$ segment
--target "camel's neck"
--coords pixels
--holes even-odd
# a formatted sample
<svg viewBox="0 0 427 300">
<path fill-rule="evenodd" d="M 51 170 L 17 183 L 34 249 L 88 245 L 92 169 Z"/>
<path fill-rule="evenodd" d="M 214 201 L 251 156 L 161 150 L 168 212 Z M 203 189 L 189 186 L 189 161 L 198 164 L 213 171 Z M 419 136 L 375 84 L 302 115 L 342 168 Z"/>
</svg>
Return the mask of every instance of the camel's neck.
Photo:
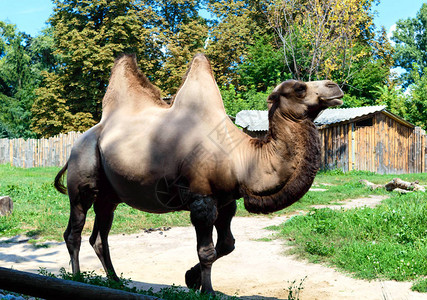
<svg viewBox="0 0 427 300">
<path fill-rule="evenodd" d="M 250 141 L 252 150 L 246 160 L 248 179 L 241 185 L 246 209 L 251 212 L 258 213 L 270 213 L 285 208 L 300 199 L 309 189 L 319 168 L 320 162 L 320 142 L 317 130 L 313 122 L 307 119 L 296 121 L 287 118 L 277 111 L 270 118 L 269 134 L 264 141 L 254 139 Z"/>
</svg>

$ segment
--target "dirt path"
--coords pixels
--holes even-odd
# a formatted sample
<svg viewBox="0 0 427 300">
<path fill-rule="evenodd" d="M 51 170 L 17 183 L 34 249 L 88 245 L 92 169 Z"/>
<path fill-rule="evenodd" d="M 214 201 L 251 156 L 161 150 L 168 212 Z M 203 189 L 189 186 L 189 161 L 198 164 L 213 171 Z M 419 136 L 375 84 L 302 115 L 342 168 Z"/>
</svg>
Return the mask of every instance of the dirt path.
<svg viewBox="0 0 427 300">
<path fill-rule="evenodd" d="M 287 299 L 287 289 L 295 279 L 297 284 L 305 277 L 301 299 L 384 299 L 384 293 L 391 299 L 426 299 L 427 295 L 410 292 L 411 283 L 368 281 L 353 279 L 326 267 L 297 260 L 293 257 L 282 255 L 286 248 L 281 240 L 266 241 L 255 241 L 273 234 L 264 227 L 281 224 L 289 217 L 277 217 L 273 218 L 259 217 L 243 218 L 235 217 L 232 223 L 232 230 L 236 239 L 236 251 L 217 261 L 213 268 L 213 284 L 215 289 L 229 295 L 236 295 L 246 299 Z M 149 233 L 110 236 L 110 248 L 113 262 L 118 274 L 123 273 L 124 278 L 131 278 L 138 287 L 145 288 L 154 287 L 155 289 L 173 284 L 185 286 L 184 277 L 185 271 L 197 262 L 195 235 L 193 227 L 178 227 L 162 232 L 156 231 Z M 36 249 L 26 242 L 10 243 L 0 242 L 0 265 L 24 271 L 37 272 L 40 266 L 56 274 L 61 266 L 70 271 L 68 254 L 64 243 L 52 243 L 51 247 Z M 80 253 L 82 270 L 94 270 L 99 274 L 103 274 L 101 264 L 88 243 L 88 237 L 83 237 L 82 248 Z M 383 199 L 375 197 L 355 200 L 346 204 L 347 208 L 366 204 L 373 205 Z"/>
</svg>

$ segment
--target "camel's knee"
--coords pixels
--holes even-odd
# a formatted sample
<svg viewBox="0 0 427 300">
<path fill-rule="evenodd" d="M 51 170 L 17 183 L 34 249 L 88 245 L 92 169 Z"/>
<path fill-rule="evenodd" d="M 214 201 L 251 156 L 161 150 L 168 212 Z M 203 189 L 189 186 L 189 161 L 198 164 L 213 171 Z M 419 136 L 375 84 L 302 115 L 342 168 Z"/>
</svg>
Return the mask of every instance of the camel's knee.
<svg viewBox="0 0 427 300">
<path fill-rule="evenodd" d="M 198 250 L 198 254 L 199 260 L 202 265 L 212 265 L 215 261 L 217 258 L 217 254 L 216 250 L 213 245 L 209 245 L 209 246 L 200 247 Z"/>
</svg>

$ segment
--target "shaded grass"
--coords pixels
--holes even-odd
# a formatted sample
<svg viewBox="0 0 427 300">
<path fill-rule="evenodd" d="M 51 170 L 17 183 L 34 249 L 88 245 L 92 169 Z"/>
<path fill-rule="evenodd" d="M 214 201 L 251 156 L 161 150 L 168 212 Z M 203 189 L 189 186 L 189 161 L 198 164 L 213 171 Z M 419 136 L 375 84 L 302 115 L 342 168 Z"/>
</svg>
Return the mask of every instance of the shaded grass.
<svg viewBox="0 0 427 300">
<path fill-rule="evenodd" d="M 358 278 L 369 279 L 379 278 L 402 281 L 411 280 L 427 275 L 427 265 L 425 261 L 427 254 L 427 195 L 423 193 L 411 193 L 404 195 L 395 194 L 376 208 L 361 208 L 337 211 L 329 209 L 312 210 L 306 215 L 296 216 L 280 226 L 274 227 L 282 239 L 293 240 L 290 252 L 308 259 L 312 262 L 322 262 L 335 267 Z"/>
</svg>

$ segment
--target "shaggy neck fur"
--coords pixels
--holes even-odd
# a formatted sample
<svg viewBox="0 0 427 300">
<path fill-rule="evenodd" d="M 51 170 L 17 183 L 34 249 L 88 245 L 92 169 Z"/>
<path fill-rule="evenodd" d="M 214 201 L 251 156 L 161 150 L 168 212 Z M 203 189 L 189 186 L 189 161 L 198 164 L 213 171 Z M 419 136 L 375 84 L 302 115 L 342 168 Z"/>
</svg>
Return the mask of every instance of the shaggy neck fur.
<svg viewBox="0 0 427 300">
<path fill-rule="evenodd" d="M 262 156 L 279 156 L 280 166 L 277 166 L 277 173 L 280 178 L 280 184 L 276 186 L 268 188 L 262 191 L 254 191 L 248 186 L 243 186 L 242 191 L 245 207 L 249 212 L 256 213 L 269 213 L 280 210 L 292 204 L 300 199 L 308 190 L 311 186 L 320 165 L 320 140 L 316 127 L 310 119 L 305 117 L 298 119 L 294 116 L 282 114 L 276 107 L 272 107 L 269 116 L 269 133 L 263 141 L 256 139 L 253 140 L 253 144 L 257 151 L 265 152 Z M 287 170 L 281 170 L 282 167 Z"/>
</svg>

